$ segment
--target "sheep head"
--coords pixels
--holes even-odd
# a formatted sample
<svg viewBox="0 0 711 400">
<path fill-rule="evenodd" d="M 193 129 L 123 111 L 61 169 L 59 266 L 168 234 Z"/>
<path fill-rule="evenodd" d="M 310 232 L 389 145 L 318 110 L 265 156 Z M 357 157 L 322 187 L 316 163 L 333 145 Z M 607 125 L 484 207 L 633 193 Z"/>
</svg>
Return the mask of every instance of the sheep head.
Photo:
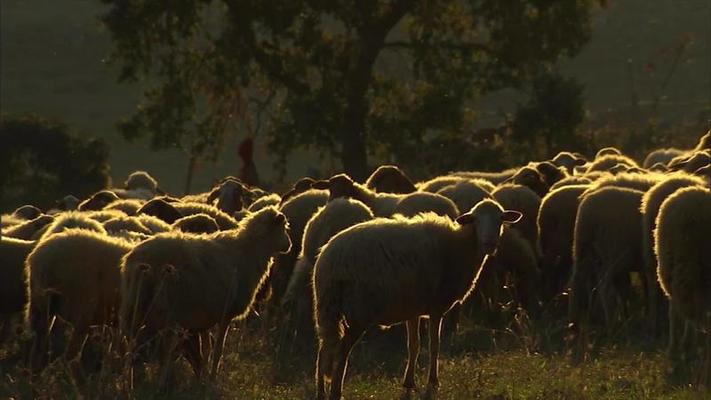
<svg viewBox="0 0 711 400">
<path fill-rule="evenodd" d="M 23 205 L 15 210 L 13 213 L 13 216 L 26 220 L 34 219 L 42 215 L 42 211 L 36 207 L 32 205 Z"/>
<path fill-rule="evenodd" d="M 326 189 L 330 191 L 329 201 L 334 199 L 343 197 L 346 198 L 352 198 L 361 200 L 360 192 L 356 186 L 356 183 L 346 174 L 336 174 L 327 181 L 318 181 L 314 183 L 313 187 L 317 189 Z"/>
<path fill-rule="evenodd" d="M 235 179 L 225 179 L 220 185 L 213 189 L 208 197 L 207 202 L 210 204 L 217 200 L 216 204 L 217 208 L 229 214 L 231 214 L 242 209 L 243 205 L 242 197 L 250 191 L 242 183 Z"/>
<path fill-rule="evenodd" d="M 145 203 L 136 213 L 136 215 L 144 214 L 156 217 L 169 224 L 173 223 L 180 218 L 183 217 L 181 213 L 165 199 L 161 198 L 153 199 Z"/>
<path fill-rule="evenodd" d="M 549 189 L 549 185 L 544 180 L 540 173 L 534 168 L 526 166 L 518 170 L 507 182 L 510 182 L 526 186 L 528 187 L 541 197 L 545 196 Z"/>
<path fill-rule="evenodd" d="M 503 224 L 514 224 L 521 220 L 524 215 L 520 212 L 512 210 L 504 210 L 496 201 L 486 199 L 479 202 L 468 212 L 460 216 L 455 221 L 462 226 L 472 225 L 475 231 L 478 243 L 487 255 L 491 255 L 495 254 L 503 228 Z"/>
</svg>

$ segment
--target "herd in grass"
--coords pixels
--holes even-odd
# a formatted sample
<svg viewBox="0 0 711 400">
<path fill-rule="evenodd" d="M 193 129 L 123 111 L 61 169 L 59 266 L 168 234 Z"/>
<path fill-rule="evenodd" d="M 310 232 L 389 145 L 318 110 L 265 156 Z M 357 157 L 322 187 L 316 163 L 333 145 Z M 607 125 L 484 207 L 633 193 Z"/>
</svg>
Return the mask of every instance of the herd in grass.
<svg viewBox="0 0 711 400">
<path fill-rule="evenodd" d="M 21 343 L 19 360 L 34 373 L 59 360 L 68 362 L 76 376 L 90 373 L 87 350 L 100 332 L 112 331 L 110 345 L 122 350 L 135 372 L 152 363 L 167 369 L 179 357 L 185 357 L 199 380 L 217 376 L 230 323 L 247 318 L 253 309 L 269 315 L 274 325 L 316 344 L 316 398 L 340 399 L 350 352 L 365 333 L 384 326 L 405 324 L 408 357 L 402 385 L 413 390 L 420 343 L 420 323 L 427 319 L 430 357 L 427 391 L 433 393 L 439 385 L 438 357 L 443 318 L 450 320 L 454 331 L 460 319 L 509 301 L 535 319 L 547 305 L 565 303 L 563 315 L 578 341 L 611 328 L 638 312 L 653 335 L 668 335 L 668 356 L 676 362 L 697 364 L 700 386 L 709 385 L 711 362 L 711 203 L 711 131 L 692 149 L 657 149 L 640 163 L 612 148 L 605 148 L 589 159 L 578 153 L 560 152 L 555 157 L 499 172 L 458 171 L 414 184 L 399 167 L 388 165 L 377 168 L 363 184 L 342 173 L 323 180 L 302 178 L 281 196 L 227 177 L 209 191 L 180 198 L 166 194 L 149 174 L 139 171 L 130 175 L 122 187 L 103 190 L 84 200 L 66 196 L 50 211 L 27 205 L 2 216 L 0 244 L 0 321 L 3 341 L 15 335 Z"/>
</svg>

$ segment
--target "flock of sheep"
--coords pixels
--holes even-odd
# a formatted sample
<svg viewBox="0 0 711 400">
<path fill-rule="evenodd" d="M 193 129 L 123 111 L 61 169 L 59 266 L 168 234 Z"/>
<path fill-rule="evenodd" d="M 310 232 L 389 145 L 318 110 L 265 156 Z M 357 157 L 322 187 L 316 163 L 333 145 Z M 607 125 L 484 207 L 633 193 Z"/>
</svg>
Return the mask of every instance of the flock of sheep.
<svg viewBox="0 0 711 400">
<path fill-rule="evenodd" d="M 37 371 L 58 357 L 68 360 L 79 375 L 85 367 L 82 358 L 98 330 L 108 330 L 136 368 L 152 361 L 168 367 L 178 354 L 185 357 L 198 377 L 217 375 L 230 322 L 245 318 L 254 307 L 268 311 L 288 329 L 295 327 L 311 341 L 317 340 L 316 397 L 324 399 L 330 381 L 330 399 L 340 399 L 349 355 L 365 332 L 376 327 L 406 323 L 408 360 L 403 382 L 406 389 L 415 388 L 415 371 L 420 345 L 420 319 L 428 318 L 430 360 L 427 391 L 438 387 L 438 356 L 443 317 L 452 320 L 455 327 L 462 315 L 494 306 L 506 295 L 535 318 L 544 305 L 562 297 L 568 299 L 566 317 L 580 337 L 592 328 L 603 331 L 628 317 L 640 303 L 651 333 L 669 325 L 669 356 L 698 363 L 708 380 L 711 351 L 708 344 L 711 321 L 711 259 L 705 246 L 711 244 L 711 131 L 692 150 L 656 149 L 640 164 L 613 148 L 602 149 L 590 160 L 577 153 L 561 152 L 553 158 L 500 172 L 454 172 L 415 184 L 396 166 L 381 166 L 362 184 L 341 173 L 327 180 L 301 179 L 283 196 L 246 185 L 231 176 L 222 180 L 209 192 L 177 198 L 165 194 L 145 171 L 130 174 L 123 188 L 105 189 L 82 201 L 69 195 L 46 213 L 28 204 L 2 217 L 0 245 L 0 321 L 3 339 L 18 333 L 24 338 L 24 362 Z M 643 291 L 636 294 L 630 276 L 638 273 Z M 19 319 L 24 329 L 11 329 Z"/>
</svg>

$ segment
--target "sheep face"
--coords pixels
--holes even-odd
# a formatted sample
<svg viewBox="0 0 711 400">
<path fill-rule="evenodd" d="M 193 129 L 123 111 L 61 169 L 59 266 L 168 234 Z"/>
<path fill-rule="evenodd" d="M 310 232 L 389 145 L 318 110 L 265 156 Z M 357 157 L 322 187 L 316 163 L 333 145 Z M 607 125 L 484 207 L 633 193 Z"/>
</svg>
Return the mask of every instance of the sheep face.
<svg viewBox="0 0 711 400">
<path fill-rule="evenodd" d="M 523 214 L 517 211 L 509 210 L 504 210 L 500 205 L 493 201 L 489 200 L 485 200 L 480 202 L 469 212 L 457 218 L 456 222 L 462 225 L 472 225 L 475 231 L 478 243 L 487 255 L 491 255 L 495 254 L 502 233 L 504 224 L 513 224 L 517 222 L 522 218 Z"/>
<path fill-rule="evenodd" d="M 217 208 L 230 214 L 231 214 L 242 209 L 243 205 L 242 200 L 242 196 L 249 190 L 239 182 L 233 179 L 228 179 L 224 181 L 216 188 L 212 191 L 208 198 L 208 203 L 212 203 L 217 198 Z"/>
</svg>

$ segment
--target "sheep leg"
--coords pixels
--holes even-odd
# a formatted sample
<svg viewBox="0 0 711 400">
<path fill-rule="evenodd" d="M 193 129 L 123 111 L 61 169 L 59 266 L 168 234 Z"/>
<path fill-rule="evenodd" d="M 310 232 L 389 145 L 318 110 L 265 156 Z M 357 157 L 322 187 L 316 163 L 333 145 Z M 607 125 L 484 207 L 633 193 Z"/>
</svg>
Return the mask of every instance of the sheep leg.
<svg viewBox="0 0 711 400">
<path fill-rule="evenodd" d="M 212 379 L 216 377 L 219 367 L 224 348 L 230 321 L 228 320 L 226 321 L 222 321 L 218 326 L 218 330 L 216 338 L 213 349 L 211 370 L 210 374 Z"/>
<path fill-rule="evenodd" d="M 414 376 L 419 352 L 420 342 L 420 338 L 419 329 L 420 321 L 419 317 L 416 317 L 407 321 L 407 328 L 408 360 L 403 382 L 403 386 L 407 389 L 414 389 L 416 386 Z"/>
<path fill-rule="evenodd" d="M 317 400 L 324 400 L 326 395 L 325 388 L 325 381 L 324 377 L 325 371 L 323 371 L 321 360 L 325 357 L 325 352 L 331 351 L 330 349 L 326 349 L 322 341 L 321 340 L 319 346 L 316 364 L 316 376 L 317 396 Z"/>
<path fill-rule="evenodd" d="M 656 284 L 656 280 L 652 269 L 646 268 L 644 271 L 644 277 L 643 282 L 646 288 L 648 310 L 647 308 L 649 329 L 654 338 L 656 336 L 657 318 L 657 308 L 658 292 Z"/>
<path fill-rule="evenodd" d="M 201 379 L 203 374 L 202 356 L 200 338 L 200 334 L 194 333 L 189 333 L 187 338 L 183 344 L 184 346 L 185 356 L 192 368 L 194 373 L 198 379 Z"/>
<path fill-rule="evenodd" d="M 357 333 L 351 328 L 349 328 L 339 342 L 336 357 L 336 362 L 333 370 L 330 395 L 330 400 L 340 400 L 349 356 L 353 347 L 363 333 L 362 331 Z"/>
<path fill-rule="evenodd" d="M 433 392 L 439 386 L 438 375 L 438 359 L 442 318 L 442 315 L 430 315 L 429 326 L 429 340 L 430 364 L 428 382 L 428 391 Z"/>
</svg>

